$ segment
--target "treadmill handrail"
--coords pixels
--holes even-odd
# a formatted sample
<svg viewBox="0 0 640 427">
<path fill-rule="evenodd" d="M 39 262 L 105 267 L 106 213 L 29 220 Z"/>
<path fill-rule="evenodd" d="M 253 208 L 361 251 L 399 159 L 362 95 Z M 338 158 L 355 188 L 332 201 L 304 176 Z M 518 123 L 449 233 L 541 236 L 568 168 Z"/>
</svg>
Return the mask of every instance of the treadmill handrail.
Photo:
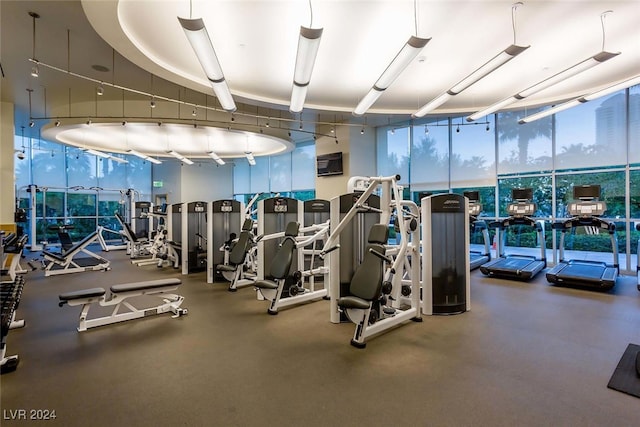
<svg viewBox="0 0 640 427">
<path fill-rule="evenodd" d="M 542 226 L 539 221 L 530 217 L 515 217 L 511 216 L 502 220 L 492 221 L 489 225 L 490 228 L 496 228 L 505 229 L 511 226 L 516 225 L 526 225 L 531 227 L 538 231 L 542 230 Z"/>
<path fill-rule="evenodd" d="M 614 222 L 609 221 L 596 217 L 573 217 L 563 221 L 556 222 L 552 227 L 560 230 L 565 231 L 572 228 L 581 227 L 596 227 L 600 229 L 606 230 L 609 234 L 613 234 L 616 230 L 616 226 Z"/>
</svg>

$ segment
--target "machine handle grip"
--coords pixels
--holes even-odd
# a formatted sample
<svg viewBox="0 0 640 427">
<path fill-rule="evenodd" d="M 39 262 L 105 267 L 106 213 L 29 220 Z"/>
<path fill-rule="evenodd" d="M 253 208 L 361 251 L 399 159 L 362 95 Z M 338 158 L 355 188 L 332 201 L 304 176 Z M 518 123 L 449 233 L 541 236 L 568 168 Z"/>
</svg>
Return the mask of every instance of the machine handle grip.
<svg viewBox="0 0 640 427">
<path fill-rule="evenodd" d="M 331 247 L 326 250 L 321 251 L 319 255 L 320 259 L 324 259 L 324 255 L 325 256 L 329 253 L 334 251 L 340 248 L 340 245 L 338 244 L 336 245 Z"/>
<path fill-rule="evenodd" d="M 370 247 L 369 252 L 381 259 L 391 264 L 393 263 L 393 259 L 392 259 Z"/>
</svg>

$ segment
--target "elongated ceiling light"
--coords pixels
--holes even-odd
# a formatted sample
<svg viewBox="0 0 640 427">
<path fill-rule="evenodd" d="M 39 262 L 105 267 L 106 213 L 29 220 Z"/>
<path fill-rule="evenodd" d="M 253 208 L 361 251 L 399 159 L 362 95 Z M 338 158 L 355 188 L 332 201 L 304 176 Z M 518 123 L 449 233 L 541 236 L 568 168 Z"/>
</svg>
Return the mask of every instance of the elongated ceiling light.
<svg viewBox="0 0 640 427">
<path fill-rule="evenodd" d="M 224 110 L 232 112 L 236 110 L 236 106 L 227 84 L 221 67 L 215 52 L 214 48 L 203 21 L 201 18 L 191 19 L 177 17 L 184 30 L 185 34 L 191 45 L 221 105 Z"/>
<path fill-rule="evenodd" d="M 451 88 L 420 108 L 413 116 L 416 117 L 423 117 L 429 112 L 437 108 L 454 96 L 460 93 L 511 60 L 531 46 L 521 46 L 512 44 L 466 77 L 457 83 Z"/>
<path fill-rule="evenodd" d="M 466 120 L 469 122 L 475 121 L 489 114 L 493 113 L 506 106 L 523 99 L 552 86 L 604 62 L 620 54 L 620 52 L 610 52 L 602 51 L 550 77 L 535 84 L 512 96 L 495 103 L 490 106 L 467 117 Z"/>
<path fill-rule="evenodd" d="M 375 102 L 381 95 L 396 79 L 409 64 L 421 51 L 432 38 L 420 38 L 416 36 L 411 36 L 370 90 L 360 101 L 353 112 L 354 115 L 359 116 L 363 115 Z"/>
<path fill-rule="evenodd" d="M 216 163 L 220 165 L 224 165 L 225 163 L 215 152 L 211 151 L 207 152 L 207 153 Z"/>
<path fill-rule="evenodd" d="M 256 162 L 252 152 L 248 151 L 244 153 L 246 157 L 248 162 L 251 166 L 255 166 L 256 164 Z"/>
<path fill-rule="evenodd" d="M 104 152 L 93 149 L 86 148 L 82 148 L 82 152 L 83 151 L 89 154 L 90 154 L 107 159 L 109 159 L 119 163 L 128 163 L 127 159 L 120 158 Z"/>
<path fill-rule="evenodd" d="M 519 120 L 519 124 L 529 123 L 581 104 L 613 93 L 640 83 L 640 75 L 639 75 L 612 85 L 600 90 L 565 102 L 543 111 L 525 117 Z"/>
<path fill-rule="evenodd" d="M 185 163 L 189 165 L 193 165 L 194 163 L 193 161 L 178 153 L 172 150 L 170 151 L 167 152 L 167 153 L 175 157 Z"/>
<path fill-rule="evenodd" d="M 531 46 L 521 46 L 517 44 L 516 37 L 516 12 L 519 7 L 524 5 L 522 2 L 517 2 L 512 5 L 511 12 L 511 17 L 513 32 L 513 43 L 452 87 L 426 104 L 413 114 L 414 117 L 423 117 L 429 112 L 437 108 L 454 96 L 460 93 L 483 78 L 511 60 Z"/>
<path fill-rule="evenodd" d="M 304 106 L 308 87 L 315 62 L 323 30 L 322 28 L 314 29 L 301 26 L 300 30 L 294 74 L 290 105 L 290 111 L 296 113 L 301 112 Z"/>
<path fill-rule="evenodd" d="M 148 161 L 155 164 L 160 164 L 163 163 L 159 160 L 151 157 L 145 154 L 139 152 L 135 150 L 128 150 L 127 153 L 138 157 Z"/>
</svg>

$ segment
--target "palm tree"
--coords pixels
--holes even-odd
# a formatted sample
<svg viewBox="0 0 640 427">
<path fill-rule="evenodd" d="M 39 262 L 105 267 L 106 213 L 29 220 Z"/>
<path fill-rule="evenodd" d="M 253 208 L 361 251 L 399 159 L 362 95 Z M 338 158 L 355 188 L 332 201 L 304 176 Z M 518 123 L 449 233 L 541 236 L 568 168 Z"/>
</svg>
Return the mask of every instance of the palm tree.
<svg viewBox="0 0 640 427">
<path fill-rule="evenodd" d="M 498 114 L 498 125 L 499 141 L 502 142 L 517 139 L 518 143 L 518 163 L 522 165 L 526 164 L 528 159 L 528 146 L 530 141 L 536 138 L 541 137 L 551 138 L 552 132 L 552 122 L 551 118 L 546 118 L 522 125 L 518 124 L 518 120 L 525 115 L 521 111 L 511 111 Z M 536 111 L 526 112 L 530 115 Z"/>
</svg>

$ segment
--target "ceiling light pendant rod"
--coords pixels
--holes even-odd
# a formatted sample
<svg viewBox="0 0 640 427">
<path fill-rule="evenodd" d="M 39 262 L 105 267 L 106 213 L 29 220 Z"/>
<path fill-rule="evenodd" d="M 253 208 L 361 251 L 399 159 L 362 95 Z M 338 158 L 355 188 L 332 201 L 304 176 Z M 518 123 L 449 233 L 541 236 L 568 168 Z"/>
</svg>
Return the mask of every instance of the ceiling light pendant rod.
<svg viewBox="0 0 640 427">
<path fill-rule="evenodd" d="M 32 25 L 32 34 L 33 38 L 32 51 L 32 62 L 36 63 L 32 68 L 31 72 L 31 76 L 37 78 L 39 75 L 39 62 L 36 58 L 35 51 L 36 53 L 36 19 L 40 18 L 40 15 L 34 12 L 28 12 L 29 16 L 31 16 L 33 24 Z"/>
<path fill-rule="evenodd" d="M 605 88 L 570 100 L 534 114 L 525 117 L 519 120 L 519 124 L 529 123 L 573 107 L 616 92 L 630 87 L 640 83 L 640 75 L 635 76 L 630 78 L 609 86 Z"/>
<path fill-rule="evenodd" d="M 419 118 L 439 107 L 453 97 L 479 81 L 505 64 L 529 48 L 530 46 L 523 46 L 517 45 L 516 40 L 515 12 L 518 6 L 523 4 L 519 2 L 512 5 L 512 10 L 513 44 L 509 46 L 457 83 L 452 87 L 426 104 L 413 114 L 413 118 Z"/>
<path fill-rule="evenodd" d="M 188 19 L 177 17 L 180 23 L 215 93 L 223 109 L 227 111 L 236 111 L 236 106 L 226 81 L 221 67 L 215 52 L 214 48 L 203 21 L 201 18 L 193 19 Z"/>
<path fill-rule="evenodd" d="M 382 94 L 398 77 L 421 51 L 432 38 L 420 38 L 416 36 L 411 36 L 366 95 L 360 101 L 352 113 L 357 116 L 362 116 L 376 101 Z"/>
</svg>

